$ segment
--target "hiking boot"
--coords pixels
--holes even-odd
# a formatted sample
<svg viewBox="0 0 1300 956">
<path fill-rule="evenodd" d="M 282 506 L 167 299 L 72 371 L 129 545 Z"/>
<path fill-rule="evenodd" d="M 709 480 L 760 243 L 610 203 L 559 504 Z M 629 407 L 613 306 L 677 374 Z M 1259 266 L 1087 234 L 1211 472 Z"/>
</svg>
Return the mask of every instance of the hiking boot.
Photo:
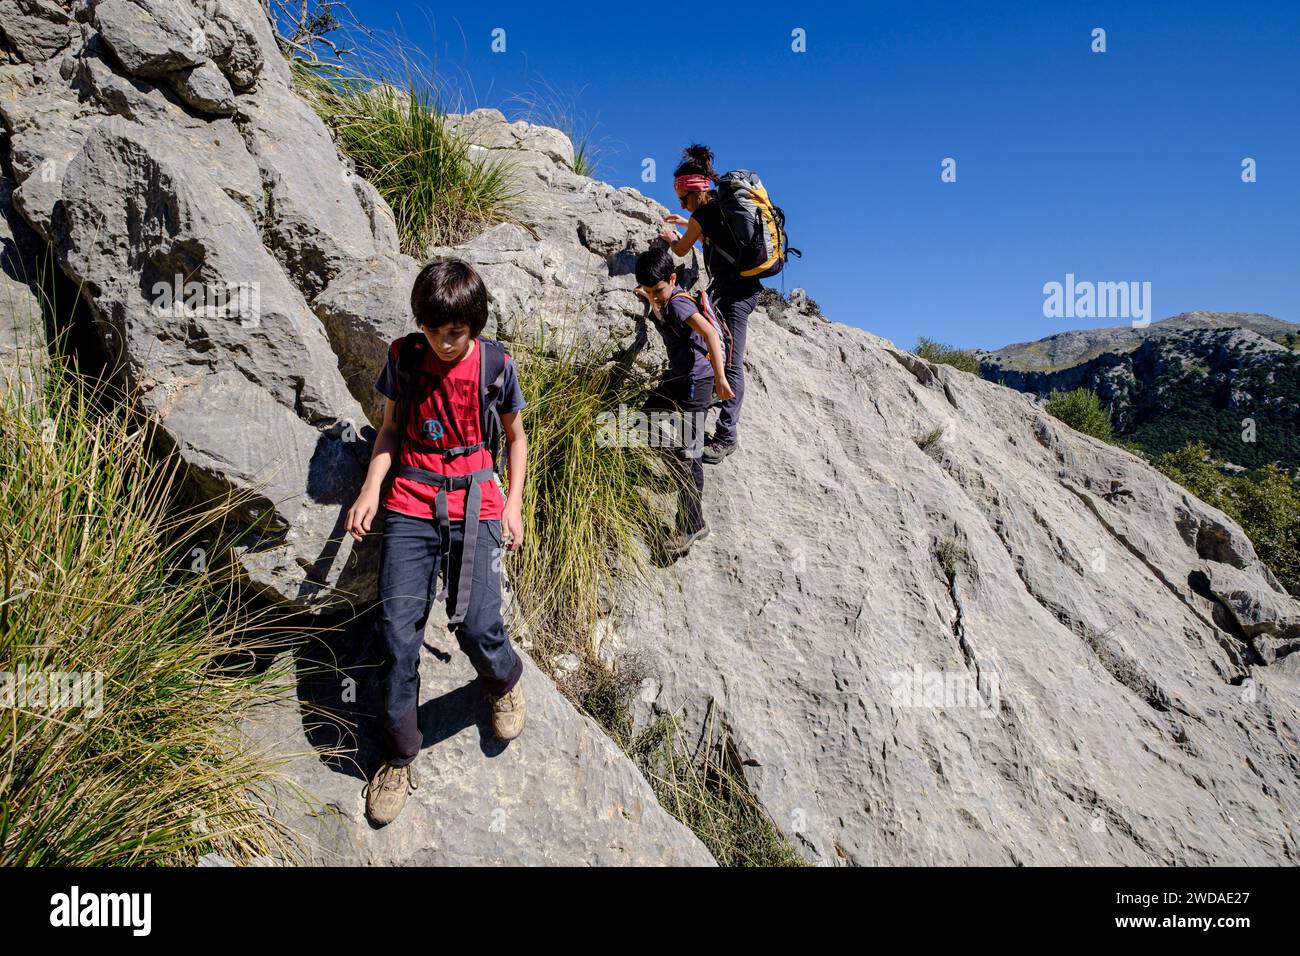
<svg viewBox="0 0 1300 956">
<path fill-rule="evenodd" d="M 730 442 L 713 442 L 707 443 L 702 453 L 702 461 L 709 464 L 717 464 L 738 449 L 738 441 Z"/>
<path fill-rule="evenodd" d="M 696 541 L 708 535 L 709 531 L 709 525 L 705 524 L 693 533 L 682 532 L 675 535 L 665 543 L 665 549 L 669 557 L 676 558 L 684 557 Z"/>
<path fill-rule="evenodd" d="M 409 791 L 419 788 L 411 765 L 395 766 L 385 761 L 376 772 L 366 787 L 366 812 L 372 822 L 381 826 L 386 825 L 396 818 L 404 806 Z"/>
<path fill-rule="evenodd" d="M 492 728 L 495 736 L 502 741 L 509 741 L 518 737 L 524 726 L 526 711 L 521 678 L 510 691 L 503 695 L 489 695 Z"/>
</svg>

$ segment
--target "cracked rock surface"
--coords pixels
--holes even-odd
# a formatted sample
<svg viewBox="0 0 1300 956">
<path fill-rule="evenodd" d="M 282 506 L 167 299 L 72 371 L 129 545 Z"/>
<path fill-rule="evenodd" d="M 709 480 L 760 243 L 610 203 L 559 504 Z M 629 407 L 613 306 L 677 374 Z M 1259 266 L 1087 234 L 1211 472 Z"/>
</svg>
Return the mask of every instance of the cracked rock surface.
<svg viewBox="0 0 1300 956">
<path fill-rule="evenodd" d="M 810 861 L 824 864 L 947 863 L 1296 864 L 1300 810 L 1300 605 L 1281 590 L 1237 525 L 1125 452 L 1069 430 L 1013 391 L 916 358 L 872 334 L 782 306 L 751 318 L 741 450 L 707 472 L 705 511 L 713 533 L 644 589 L 618 596 L 602 629 L 600 651 L 616 666 L 633 653 L 649 668 L 636 719 L 679 713 L 690 733 L 725 732 L 734 766 L 775 823 Z M 365 467 L 358 435 L 379 413 L 371 385 L 390 341 L 410 328 L 405 295 L 418 264 L 399 252 L 391 211 L 338 157 L 325 127 L 296 96 L 259 0 L 106 0 L 69 6 L 49 0 L 0 0 L 0 108 L 7 222 L 51 244 L 56 265 L 83 290 L 99 340 L 158 419 L 197 492 L 247 491 L 264 532 L 240 556 L 250 580 L 268 595 L 311 611 L 346 610 L 373 594 L 374 547 L 353 548 L 340 525 Z M 322 733 L 303 702 L 339 705 L 339 681 L 303 678 L 249 730 L 295 754 L 290 776 L 320 799 L 325 813 L 279 808 L 310 840 L 316 859 L 356 863 L 710 863 L 701 843 L 665 813 L 629 760 L 529 665 L 530 727 L 502 753 L 485 740 L 482 697 L 435 611 L 424 668 L 426 747 L 416 765 L 423 784 L 400 821 L 378 834 L 363 823 L 360 766 L 373 760 L 374 667 L 358 666 L 351 763 L 322 755 L 339 738 Z M 475 262 L 491 289 L 492 333 L 508 341 L 560 331 L 618 349 L 651 369 L 664 359 L 632 293 L 631 264 L 668 211 L 644 195 L 575 174 L 564 134 L 481 109 L 451 121 L 483 157 L 509 159 L 523 196 L 514 218 L 449 251 Z M 206 291 L 202 309 L 175 308 L 190 281 Z M 342 657 L 364 662 L 364 643 L 354 636 Z"/>
</svg>

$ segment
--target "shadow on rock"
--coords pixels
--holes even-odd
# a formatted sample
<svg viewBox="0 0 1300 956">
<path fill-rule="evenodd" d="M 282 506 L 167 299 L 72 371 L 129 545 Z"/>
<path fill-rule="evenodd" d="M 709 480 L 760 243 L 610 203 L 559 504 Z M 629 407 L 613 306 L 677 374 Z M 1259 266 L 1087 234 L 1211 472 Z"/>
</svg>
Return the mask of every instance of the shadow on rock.
<svg viewBox="0 0 1300 956">
<path fill-rule="evenodd" d="M 375 633 L 376 606 L 372 606 L 344 623 L 314 632 L 295 653 L 298 700 L 304 735 L 323 765 L 338 773 L 366 781 L 383 760 L 382 649 Z M 490 758 L 503 752 L 507 746 L 492 733 L 486 690 L 478 678 L 418 706 L 418 722 L 422 735 L 422 749 L 440 745 L 468 727 L 477 728 L 481 753 Z M 425 641 L 424 650 L 442 664 L 450 663 L 453 653 Z"/>
</svg>

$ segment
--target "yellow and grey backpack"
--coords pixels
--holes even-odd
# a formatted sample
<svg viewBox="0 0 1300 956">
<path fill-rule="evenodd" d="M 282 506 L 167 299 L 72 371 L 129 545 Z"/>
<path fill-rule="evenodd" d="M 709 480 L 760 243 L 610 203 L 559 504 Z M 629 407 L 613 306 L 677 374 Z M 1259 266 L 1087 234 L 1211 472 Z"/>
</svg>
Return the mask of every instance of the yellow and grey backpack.
<svg viewBox="0 0 1300 956">
<path fill-rule="evenodd" d="M 728 261 L 741 276 L 763 278 L 774 276 L 782 271 L 787 255 L 802 256 L 799 250 L 788 246 L 783 211 L 773 203 L 757 174 L 747 170 L 734 170 L 719 177 L 716 182 L 721 217 L 740 251 L 739 259 L 734 259 L 723 249 L 715 246 L 714 251 Z"/>
</svg>

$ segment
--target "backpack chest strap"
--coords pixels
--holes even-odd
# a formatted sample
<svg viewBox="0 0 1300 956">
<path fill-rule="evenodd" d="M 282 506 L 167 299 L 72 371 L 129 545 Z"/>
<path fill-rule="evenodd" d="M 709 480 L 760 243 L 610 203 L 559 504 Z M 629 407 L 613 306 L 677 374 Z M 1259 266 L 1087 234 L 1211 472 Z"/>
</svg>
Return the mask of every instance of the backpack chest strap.
<svg viewBox="0 0 1300 956">
<path fill-rule="evenodd" d="M 436 446 L 408 435 L 405 441 L 410 447 L 417 449 L 423 453 L 436 454 L 442 457 L 444 461 L 464 456 L 487 448 L 487 444 L 484 440 L 472 445 L 449 447 Z"/>
</svg>

